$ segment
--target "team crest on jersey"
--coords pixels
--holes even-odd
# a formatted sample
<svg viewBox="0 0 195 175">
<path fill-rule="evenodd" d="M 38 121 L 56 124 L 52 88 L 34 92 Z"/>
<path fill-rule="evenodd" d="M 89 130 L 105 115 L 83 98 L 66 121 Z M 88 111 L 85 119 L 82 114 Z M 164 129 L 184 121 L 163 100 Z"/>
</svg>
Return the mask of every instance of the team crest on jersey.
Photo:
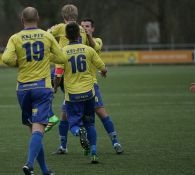
<svg viewBox="0 0 195 175">
<path fill-rule="evenodd" d="M 36 108 L 32 109 L 32 116 L 37 116 L 38 110 L 39 109 Z"/>
</svg>

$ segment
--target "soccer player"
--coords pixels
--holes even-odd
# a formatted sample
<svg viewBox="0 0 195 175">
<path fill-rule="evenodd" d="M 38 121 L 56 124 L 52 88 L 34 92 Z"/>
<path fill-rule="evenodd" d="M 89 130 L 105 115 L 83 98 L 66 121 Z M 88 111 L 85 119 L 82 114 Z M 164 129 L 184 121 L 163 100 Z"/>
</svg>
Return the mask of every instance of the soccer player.
<svg viewBox="0 0 195 175">
<path fill-rule="evenodd" d="M 64 20 L 64 23 L 61 23 L 50 28 L 48 31 L 49 32 L 59 41 L 59 45 L 62 47 L 66 46 L 69 42 L 66 36 L 65 29 L 67 24 L 71 22 L 76 22 L 78 17 L 78 10 L 76 6 L 71 4 L 66 4 L 68 5 L 64 5 L 61 10 L 61 14 Z M 69 127 L 66 114 L 65 104 L 63 101 L 62 110 L 59 126 L 60 144 L 60 145 L 56 151 L 55 150 L 54 154 L 65 154 L 68 152 L 67 145 L 67 139 Z M 57 85 L 54 85 L 55 87 L 59 85 L 61 81 L 64 70 L 64 67 L 60 65 L 56 65 L 55 76 L 56 76 L 55 79 Z M 80 34 L 79 38 L 79 42 L 83 44 L 87 44 L 87 39 L 85 31 L 81 26 L 79 26 Z M 53 127 L 53 125 L 52 125 L 51 125 L 46 128 Z M 55 90 L 56 92 L 56 88 L 54 88 Z"/>
<path fill-rule="evenodd" d="M 107 113 L 104 107 L 100 91 L 97 81 L 96 72 L 97 72 L 95 67 L 93 67 L 92 70 L 93 79 L 95 92 L 95 112 L 101 120 L 102 123 L 104 127 L 111 139 L 113 147 L 115 150 L 117 154 L 121 154 L 123 151 L 121 144 L 118 141 L 116 132 L 114 128 L 114 125 L 112 121 L 110 116 Z M 102 48 L 102 40 L 99 38 L 95 38 L 93 37 L 93 33 L 95 29 L 93 20 L 89 18 L 88 18 L 81 20 L 81 26 L 85 29 L 89 43 L 90 46 L 95 49 L 99 55 Z"/>
<path fill-rule="evenodd" d="M 28 158 L 26 163 L 23 167 L 24 174 L 29 175 L 34 175 L 34 164 L 35 160 L 37 160 L 43 174 L 44 175 L 54 175 L 54 172 L 49 171 L 45 161 L 44 152 L 42 141 L 45 127 L 48 122 L 48 114 L 50 110 L 51 106 L 51 101 L 53 93 L 51 84 L 50 69 L 50 63 L 49 56 L 51 53 L 57 56 L 50 61 L 59 64 L 64 63 L 65 57 L 60 48 L 54 37 L 49 33 L 42 30 L 37 27 L 38 21 L 39 19 L 38 12 L 35 8 L 31 7 L 26 7 L 22 12 L 21 16 L 21 20 L 24 26 L 24 29 L 18 33 L 12 35 L 8 42 L 7 46 L 2 57 L 3 62 L 9 66 L 14 66 L 18 67 L 17 86 L 17 96 L 22 112 L 22 123 L 30 128 L 32 134 L 30 140 L 28 151 Z"/>
<path fill-rule="evenodd" d="M 80 34 L 79 29 L 79 25 L 75 23 L 69 23 L 66 27 L 66 35 L 70 42 L 67 46 L 63 48 L 63 52 L 69 55 L 64 64 L 64 71 L 65 69 L 64 79 L 66 111 L 71 133 L 75 136 L 80 136 L 80 141 L 82 146 L 85 150 L 89 150 L 88 140 L 89 140 L 91 157 L 91 163 L 97 163 L 96 142 L 96 130 L 94 125 L 95 121 L 95 101 L 94 96 L 95 94 L 93 84 L 93 78 L 91 74 L 91 68 L 92 64 L 101 71 L 102 76 L 106 76 L 107 71 L 105 65 L 101 59 L 95 51 L 95 50 L 90 47 L 83 44 L 80 44 L 79 39 Z"/>
</svg>

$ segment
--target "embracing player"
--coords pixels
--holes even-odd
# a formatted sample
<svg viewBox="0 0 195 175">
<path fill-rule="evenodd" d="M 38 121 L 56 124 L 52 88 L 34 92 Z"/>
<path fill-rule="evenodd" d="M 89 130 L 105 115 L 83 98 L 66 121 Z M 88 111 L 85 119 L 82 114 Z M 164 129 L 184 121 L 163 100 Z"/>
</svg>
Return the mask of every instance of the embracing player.
<svg viewBox="0 0 195 175">
<path fill-rule="evenodd" d="M 86 45 L 80 43 L 79 40 L 80 33 L 79 30 L 79 25 L 73 22 L 68 24 L 66 28 L 66 35 L 70 42 L 68 45 L 63 48 L 63 53 L 67 54 L 67 58 L 64 63 L 64 69 L 65 73 L 64 76 L 65 98 L 65 105 L 67 114 L 67 118 L 70 126 L 71 133 L 75 136 L 80 136 L 80 141 L 82 146 L 86 151 L 90 150 L 91 159 L 91 163 L 98 163 L 97 157 L 96 144 L 95 114 L 95 95 L 93 79 L 91 72 L 92 66 L 95 66 L 95 68 L 101 70 L 102 76 L 106 76 L 107 71 L 103 62 L 94 49 Z"/>
<path fill-rule="evenodd" d="M 114 128 L 114 125 L 112 121 L 110 116 L 106 113 L 102 99 L 102 98 L 99 87 L 97 81 L 96 72 L 97 74 L 97 70 L 94 66 L 92 69 L 92 73 L 94 85 L 95 93 L 95 112 L 101 120 L 102 123 L 104 127 L 111 139 L 113 147 L 115 150 L 117 154 L 121 154 L 123 151 L 122 147 L 117 138 L 117 136 L 116 132 Z M 85 29 L 89 43 L 90 46 L 95 49 L 95 51 L 99 54 L 100 54 L 102 47 L 103 44 L 101 39 L 99 38 L 94 38 L 93 35 L 94 30 L 95 32 L 94 22 L 92 19 L 88 18 L 81 20 L 81 26 Z"/>
<path fill-rule="evenodd" d="M 66 36 L 65 29 L 68 23 L 74 22 L 76 23 L 77 22 L 78 14 L 78 10 L 76 6 L 72 4 L 66 4 L 68 5 L 64 5 L 61 10 L 61 14 L 64 20 L 64 23 L 61 23 L 54 26 L 49 29 L 48 32 L 52 34 L 59 42 L 59 44 L 63 49 L 63 47 L 68 45 L 69 41 L 67 37 Z M 69 124 L 67 120 L 65 105 L 65 100 L 62 105 L 62 111 L 60 120 L 58 128 L 59 129 L 60 141 L 60 145 L 54 153 L 55 154 L 64 154 L 68 152 L 67 145 L 67 139 L 69 127 Z M 61 81 L 63 81 L 62 78 L 64 72 L 64 68 L 63 65 L 56 65 L 55 71 L 55 88 L 54 86 L 55 92 L 57 88 L 56 87 L 59 86 Z M 86 44 L 87 44 L 87 37 L 84 29 L 80 26 L 79 25 L 80 34 L 79 39 L 79 43 Z M 54 126 L 51 122 L 51 125 L 48 125 L 47 128 L 49 130 Z"/>
</svg>

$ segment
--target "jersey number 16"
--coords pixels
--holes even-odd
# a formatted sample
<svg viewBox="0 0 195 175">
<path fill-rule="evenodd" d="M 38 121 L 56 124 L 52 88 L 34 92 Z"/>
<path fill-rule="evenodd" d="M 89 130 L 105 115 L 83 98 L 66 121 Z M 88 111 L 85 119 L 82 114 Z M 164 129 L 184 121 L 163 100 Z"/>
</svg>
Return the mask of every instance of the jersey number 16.
<svg viewBox="0 0 195 175">
<path fill-rule="evenodd" d="M 76 73 L 78 69 L 78 72 L 85 72 L 86 70 L 86 56 L 81 54 L 82 55 L 74 56 L 73 56 L 68 60 L 71 64 L 72 69 L 72 73 Z"/>
</svg>

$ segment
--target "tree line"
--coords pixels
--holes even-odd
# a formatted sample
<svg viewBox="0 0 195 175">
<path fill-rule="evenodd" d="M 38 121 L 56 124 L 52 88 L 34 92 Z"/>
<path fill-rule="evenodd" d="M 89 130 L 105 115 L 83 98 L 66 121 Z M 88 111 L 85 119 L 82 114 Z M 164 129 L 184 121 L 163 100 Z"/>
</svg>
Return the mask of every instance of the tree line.
<svg viewBox="0 0 195 175">
<path fill-rule="evenodd" d="M 37 8 L 39 12 L 40 20 L 39 26 L 45 30 L 55 24 L 63 22 L 60 12 L 62 6 L 66 4 L 73 4 L 77 6 L 79 10 L 79 22 L 82 18 L 89 17 L 94 19 L 96 28 L 95 35 L 102 38 L 105 45 L 118 45 L 149 44 L 147 43 L 156 44 L 168 44 L 195 43 L 195 25 L 193 21 L 195 16 L 195 10 L 194 12 L 195 0 L 105 0 L 63 0 L 42 0 L 44 1 L 36 0 L 0 0 L 0 20 L 1 24 L 0 31 L 0 46 L 4 48 L 10 35 L 17 32 L 23 28 L 20 22 L 20 13 L 23 8 L 29 6 L 33 6 Z"/>
</svg>

